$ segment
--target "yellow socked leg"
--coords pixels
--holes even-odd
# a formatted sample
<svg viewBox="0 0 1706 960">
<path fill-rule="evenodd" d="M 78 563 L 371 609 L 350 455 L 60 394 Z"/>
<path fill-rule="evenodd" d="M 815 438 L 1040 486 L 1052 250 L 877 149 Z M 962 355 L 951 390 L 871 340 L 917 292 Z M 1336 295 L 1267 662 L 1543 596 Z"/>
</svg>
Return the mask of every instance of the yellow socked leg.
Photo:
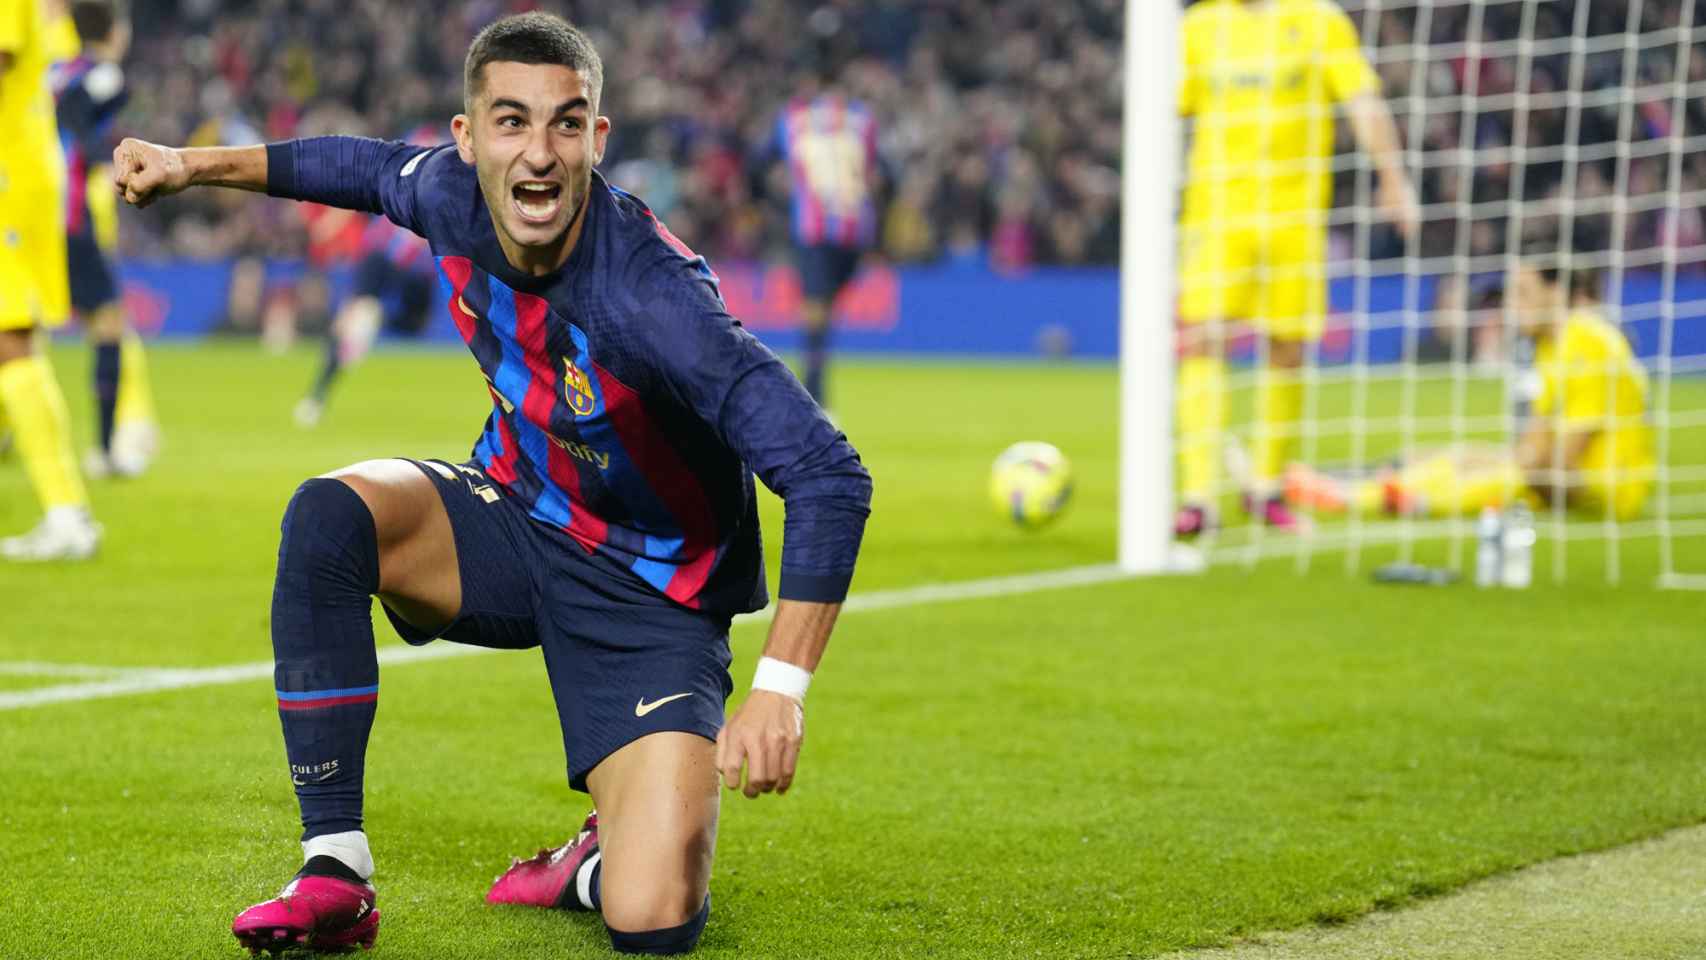
<svg viewBox="0 0 1706 960">
<path fill-rule="evenodd" d="M 1269 496 L 1277 489 L 1296 439 L 1304 401 L 1304 386 L 1298 368 L 1270 366 L 1263 371 L 1258 384 L 1254 415 L 1254 433 L 1253 480 L 1256 494 Z"/>
<path fill-rule="evenodd" d="M 10 418 L 18 452 L 44 509 L 85 506 L 88 498 L 72 452 L 69 417 L 61 389 L 46 358 L 40 355 L 30 355 L 0 365 L 0 401 Z"/>
<path fill-rule="evenodd" d="M 1215 491 L 1216 465 L 1226 421 L 1226 376 L 1224 360 L 1218 356 L 1188 356 L 1180 360 L 1176 388 L 1176 419 L 1179 447 L 1180 501 L 1187 504 L 1209 506 Z"/>
<path fill-rule="evenodd" d="M 1487 507 L 1502 507 L 1514 501 L 1525 487 L 1523 474 L 1515 462 L 1507 457 L 1466 466 L 1458 454 L 1447 451 L 1423 458 L 1405 468 L 1398 479 L 1400 498 L 1410 509 L 1436 518 L 1473 515 Z"/>
<path fill-rule="evenodd" d="M 156 416 L 145 351 L 140 337 L 133 331 L 127 331 L 122 339 L 121 350 L 121 370 L 119 391 L 115 411 L 115 422 L 119 424 L 132 423 L 154 423 Z"/>
</svg>

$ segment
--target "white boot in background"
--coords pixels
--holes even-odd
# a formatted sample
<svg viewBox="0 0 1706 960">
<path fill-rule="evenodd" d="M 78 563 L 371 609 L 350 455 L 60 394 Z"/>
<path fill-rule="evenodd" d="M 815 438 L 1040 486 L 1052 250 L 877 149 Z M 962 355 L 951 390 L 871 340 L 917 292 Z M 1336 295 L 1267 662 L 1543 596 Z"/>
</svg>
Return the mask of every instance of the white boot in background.
<svg viewBox="0 0 1706 960">
<path fill-rule="evenodd" d="M 90 559 L 96 553 L 102 536 L 102 529 L 84 507 L 56 507 L 50 509 L 36 527 L 24 534 L 0 540 L 0 558 L 21 562 L 41 562 Z"/>
</svg>

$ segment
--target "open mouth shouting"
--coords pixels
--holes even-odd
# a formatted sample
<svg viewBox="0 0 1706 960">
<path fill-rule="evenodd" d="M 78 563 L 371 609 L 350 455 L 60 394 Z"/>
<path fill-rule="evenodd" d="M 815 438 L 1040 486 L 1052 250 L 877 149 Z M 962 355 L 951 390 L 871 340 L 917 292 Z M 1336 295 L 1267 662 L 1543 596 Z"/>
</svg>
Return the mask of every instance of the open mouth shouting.
<svg viewBox="0 0 1706 960">
<path fill-rule="evenodd" d="M 524 180 L 514 184 L 511 191 L 515 209 L 523 221 L 536 224 L 549 223 L 556 217 L 562 207 L 564 190 L 562 184 L 550 181 Z"/>
</svg>

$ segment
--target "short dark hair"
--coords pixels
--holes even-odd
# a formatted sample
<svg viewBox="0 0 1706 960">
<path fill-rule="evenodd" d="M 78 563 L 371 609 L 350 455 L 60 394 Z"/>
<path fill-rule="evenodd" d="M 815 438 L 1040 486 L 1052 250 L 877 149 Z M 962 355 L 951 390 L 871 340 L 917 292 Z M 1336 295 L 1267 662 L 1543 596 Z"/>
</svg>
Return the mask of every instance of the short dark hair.
<svg viewBox="0 0 1706 960">
<path fill-rule="evenodd" d="M 112 0 L 77 0 L 70 7 L 69 13 L 79 38 L 83 43 L 100 43 L 109 39 L 118 17 L 117 4 Z"/>
<path fill-rule="evenodd" d="M 483 69 L 491 62 L 510 62 L 559 65 L 575 70 L 586 82 L 591 108 L 596 112 L 601 93 L 603 74 L 602 63 L 594 46 L 585 34 L 566 20 L 553 14 L 535 11 L 510 16 L 493 22 L 481 30 L 471 43 L 466 56 L 464 70 L 464 109 L 469 109 L 484 85 Z"/>
<path fill-rule="evenodd" d="M 1590 218 L 1579 218 L 1572 223 L 1566 240 L 1564 231 L 1554 224 L 1523 243 L 1520 257 L 1523 262 L 1534 269 L 1548 285 L 1566 284 L 1569 297 L 1587 297 L 1597 301 L 1603 297 L 1603 272 L 1598 262 L 1606 246 L 1606 227 Z"/>
</svg>

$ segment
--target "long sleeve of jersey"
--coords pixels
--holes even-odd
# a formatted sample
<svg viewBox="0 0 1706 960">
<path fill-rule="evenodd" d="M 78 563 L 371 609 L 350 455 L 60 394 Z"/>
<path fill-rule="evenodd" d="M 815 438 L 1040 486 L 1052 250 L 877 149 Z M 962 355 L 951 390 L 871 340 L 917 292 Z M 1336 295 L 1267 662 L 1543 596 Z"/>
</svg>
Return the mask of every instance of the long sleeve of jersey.
<svg viewBox="0 0 1706 960">
<path fill-rule="evenodd" d="M 416 217 L 415 192 L 416 179 L 411 176 L 424 157 L 439 148 L 427 148 L 396 141 L 340 136 L 330 136 L 268 143 L 268 195 L 384 215 L 399 225 L 421 233 Z"/>
<path fill-rule="evenodd" d="M 848 591 L 870 506 L 872 481 L 855 450 L 780 360 L 727 313 L 709 281 L 695 276 L 690 282 L 652 285 L 641 295 L 652 348 L 666 389 L 713 427 L 723 440 L 785 504 L 785 515 L 779 598 L 840 603 Z M 678 260 L 652 267 L 656 270 L 695 271 L 693 263 Z"/>
</svg>

